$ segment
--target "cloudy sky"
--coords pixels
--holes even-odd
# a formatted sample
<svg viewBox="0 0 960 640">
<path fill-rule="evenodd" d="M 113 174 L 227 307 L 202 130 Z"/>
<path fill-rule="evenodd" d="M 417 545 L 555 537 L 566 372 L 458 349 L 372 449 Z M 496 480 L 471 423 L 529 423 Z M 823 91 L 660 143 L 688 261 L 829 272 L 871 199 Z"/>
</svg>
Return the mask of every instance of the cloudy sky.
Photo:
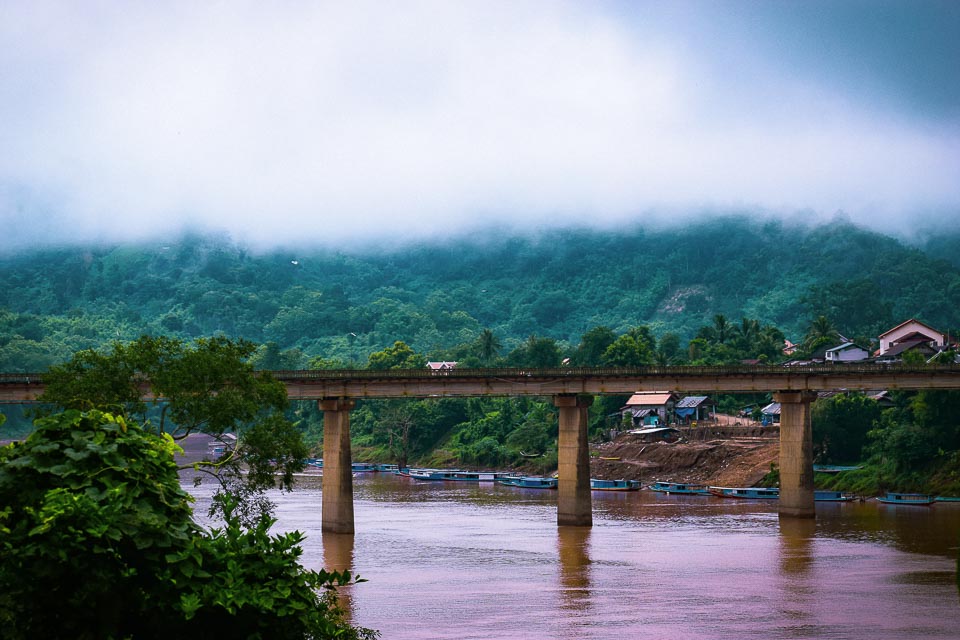
<svg viewBox="0 0 960 640">
<path fill-rule="evenodd" d="M 678 219 L 705 211 L 753 211 L 778 215 L 833 216 L 839 209 L 855 220 L 894 232 L 930 218 L 953 220 L 960 211 L 960 6 L 955 0 L 708 1 L 345 1 L 1 0 L 0 5 L 0 249 L 38 242 L 141 239 L 191 228 L 227 230 L 237 240 L 263 244 L 400 236 L 425 238 L 501 224 L 524 228 L 584 222 L 612 227 L 633 220 Z"/>
</svg>

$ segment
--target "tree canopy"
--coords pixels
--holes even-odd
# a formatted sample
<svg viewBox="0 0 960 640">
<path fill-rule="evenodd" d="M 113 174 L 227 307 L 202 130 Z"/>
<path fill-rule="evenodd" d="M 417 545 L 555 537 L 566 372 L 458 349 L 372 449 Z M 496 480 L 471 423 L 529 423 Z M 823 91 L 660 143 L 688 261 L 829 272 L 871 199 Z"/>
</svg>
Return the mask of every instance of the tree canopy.
<svg viewBox="0 0 960 640">
<path fill-rule="evenodd" d="M 144 336 L 130 343 L 115 343 L 108 352 L 84 350 L 63 364 L 53 366 L 45 376 L 46 388 L 40 399 L 45 405 L 44 412 L 62 409 L 97 409 L 137 418 L 160 434 L 169 433 L 179 438 L 198 431 L 221 439 L 227 434 L 237 435 L 231 451 L 219 460 L 194 464 L 218 478 L 224 490 L 243 479 L 243 483 L 256 490 L 274 486 L 276 476 L 285 489 L 291 486 L 294 473 L 302 469 L 308 450 L 299 431 L 283 416 L 288 402 L 285 387 L 265 373 L 255 371 L 249 359 L 256 349 L 252 343 L 220 337 L 196 340 L 192 345 L 173 338 Z"/>
</svg>

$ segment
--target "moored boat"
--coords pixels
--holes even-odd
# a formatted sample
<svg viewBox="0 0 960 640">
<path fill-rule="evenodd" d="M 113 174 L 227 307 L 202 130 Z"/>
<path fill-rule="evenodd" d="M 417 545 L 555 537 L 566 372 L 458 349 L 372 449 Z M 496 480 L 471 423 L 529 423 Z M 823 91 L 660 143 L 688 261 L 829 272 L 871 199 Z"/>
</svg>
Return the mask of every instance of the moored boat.
<svg viewBox="0 0 960 640">
<path fill-rule="evenodd" d="M 839 472 L 856 470 L 863 468 L 860 466 L 852 466 L 830 465 L 813 464 L 813 469 L 815 472 L 822 473 L 839 473 Z"/>
<path fill-rule="evenodd" d="M 412 470 L 405 475 L 421 480 L 435 481 L 470 482 L 492 482 L 504 477 L 509 477 L 513 474 L 506 472 L 480 472 L 456 470 L 439 470 L 426 469 L 422 470 Z"/>
<path fill-rule="evenodd" d="M 852 495 L 844 493 L 840 491 L 824 490 L 814 490 L 814 501 L 831 502 L 844 502 L 851 501 L 855 498 Z"/>
<path fill-rule="evenodd" d="M 375 464 L 375 471 L 385 473 L 397 473 L 399 470 L 399 466 L 396 464 Z"/>
<path fill-rule="evenodd" d="M 960 503 L 960 497 L 954 496 L 937 496 L 935 499 L 936 502 L 941 502 Z"/>
<path fill-rule="evenodd" d="M 606 491 L 636 491 L 640 489 L 641 485 L 640 481 L 634 480 L 612 480 L 590 479 L 591 490 Z"/>
<path fill-rule="evenodd" d="M 372 472 L 376 471 L 376 466 L 372 463 L 356 462 L 352 462 L 351 468 L 353 473 L 361 473 Z"/>
<path fill-rule="evenodd" d="M 533 477 L 503 477 L 496 480 L 499 484 L 512 487 L 536 489 L 557 489 L 558 480 L 555 478 Z"/>
<path fill-rule="evenodd" d="M 649 488 L 654 491 L 672 494 L 703 495 L 712 495 L 705 484 L 679 483 L 656 481 Z"/>
<path fill-rule="evenodd" d="M 710 486 L 708 490 L 713 495 L 725 498 L 754 499 L 779 499 L 779 489 L 775 488 L 755 488 L 751 487 L 743 488 Z"/>
<path fill-rule="evenodd" d="M 877 500 L 882 503 L 887 504 L 905 505 L 928 506 L 933 504 L 935 500 L 934 497 L 928 494 L 910 493 L 899 493 L 889 492 L 884 496 L 878 497 Z"/>
</svg>

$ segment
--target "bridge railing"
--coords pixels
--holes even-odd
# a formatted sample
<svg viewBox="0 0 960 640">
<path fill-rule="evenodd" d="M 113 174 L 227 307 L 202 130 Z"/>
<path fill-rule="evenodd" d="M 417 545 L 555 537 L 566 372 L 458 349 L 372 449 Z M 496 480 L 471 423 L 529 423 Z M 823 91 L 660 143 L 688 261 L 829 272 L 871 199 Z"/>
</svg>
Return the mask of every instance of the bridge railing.
<svg viewBox="0 0 960 640">
<path fill-rule="evenodd" d="M 375 370 L 366 369 L 354 370 L 305 370 L 271 371 L 272 375 L 281 380 L 293 382 L 314 380 L 416 378 L 430 379 L 439 377 L 466 378 L 507 378 L 530 377 L 552 378 L 565 377 L 606 377 L 627 378 L 677 376 L 684 377 L 747 375 L 778 375 L 782 376 L 801 375 L 846 375 L 888 373 L 911 373 L 926 374 L 938 372 L 960 374 L 960 365 L 956 364 L 857 364 L 836 363 L 798 366 L 756 365 L 695 366 L 679 365 L 633 367 L 566 367 L 544 368 L 460 368 L 442 371 L 414 369 Z"/>
<path fill-rule="evenodd" d="M 902 374 L 960 374 L 960 364 L 848 363 L 823 364 L 796 366 L 768 365 L 739 365 L 705 366 L 676 365 L 632 367 L 476 368 L 459 368 L 448 370 L 410 369 L 377 370 L 365 369 L 307 370 L 277 370 L 268 372 L 279 380 L 289 382 L 307 382 L 314 380 L 409 379 L 447 377 L 460 379 L 533 377 L 538 378 L 589 377 L 629 378 L 660 377 L 748 376 L 753 375 L 773 376 L 842 375 L 875 375 L 879 373 Z M 43 373 L 0 373 L 0 384 L 42 384 Z"/>
</svg>

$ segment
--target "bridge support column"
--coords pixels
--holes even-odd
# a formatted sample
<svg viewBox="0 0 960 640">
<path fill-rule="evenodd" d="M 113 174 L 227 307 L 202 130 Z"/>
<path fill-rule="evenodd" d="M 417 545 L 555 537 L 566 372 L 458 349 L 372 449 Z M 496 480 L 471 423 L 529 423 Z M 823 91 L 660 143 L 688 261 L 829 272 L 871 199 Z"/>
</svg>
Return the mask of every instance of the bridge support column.
<svg viewBox="0 0 960 640">
<path fill-rule="evenodd" d="M 355 405 L 354 400 L 343 398 L 321 399 L 317 404 L 324 414 L 324 451 L 322 487 L 322 519 L 321 528 L 323 532 L 354 534 L 354 519 L 352 477 L 352 459 L 349 423 L 349 412 Z"/>
<path fill-rule="evenodd" d="M 813 471 L 813 447 L 810 406 L 817 396 L 814 392 L 791 392 L 776 392 L 773 399 L 781 404 L 780 441 L 780 453 L 779 458 L 780 478 L 779 516 L 796 517 L 812 518 L 815 514 Z"/>
<path fill-rule="evenodd" d="M 589 456 L 587 435 L 588 417 L 588 409 L 594 399 L 590 396 L 581 396 L 570 394 L 554 395 L 554 404 L 559 410 L 558 469 L 558 525 L 581 526 L 592 527 L 592 511 Z"/>
</svg>

